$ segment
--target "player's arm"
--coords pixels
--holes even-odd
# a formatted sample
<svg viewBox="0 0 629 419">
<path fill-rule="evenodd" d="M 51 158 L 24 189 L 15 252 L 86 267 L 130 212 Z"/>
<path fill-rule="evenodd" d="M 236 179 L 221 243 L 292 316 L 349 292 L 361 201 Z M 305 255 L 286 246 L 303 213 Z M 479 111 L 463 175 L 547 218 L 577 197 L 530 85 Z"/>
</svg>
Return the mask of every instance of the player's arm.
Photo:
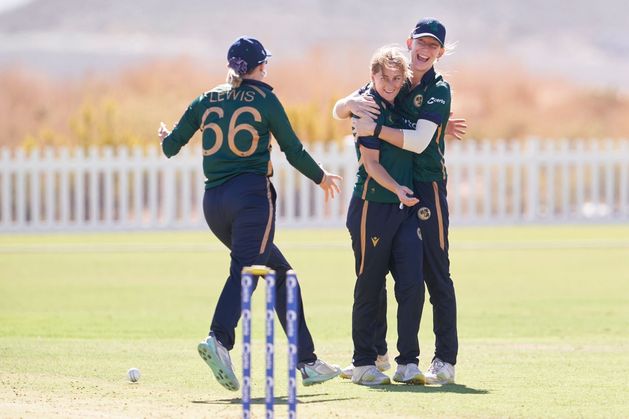
<svg viewBox="0 0 629 419">
<path fill-rule="evenodd" d="M 340 176 L 327 172 L 317 164 L 311 156 L 305 149 L 293 129 L 284 108 L 275 95 L 270 94 L 267 100 L 268 108 L 268 118 L 270 130 L 290 164 L 304 175 L 312 180 L 324 190 L 326 202 L 329 197 L 334 198 L 335 193 L 340 193 L 340 188 L 336 182 L 342 179 Z"/>
<path fill-rule="evenodd" d="M 380 152 L 378 148 L 372 148 L 368 137 L 358 139 L 362 162 L 367 172 L 376 182 L 390 191 L 397 195 L 400 202 L 407 206 L 412 206 L 419 202 L 418 199 L 413 197 L 413 193 L 411 189 L 396 182 L 379 162 Z M 373 139 L 377 142 L 379 140 Z"/>
<path fill-rule="evenodd" d="M 442 120 L 438 116 L 430 115 L 426 115 L 424 119 L 418 119 L 415 130 L 407 129 L 397 129 L 389 127 L 383 127 L 379 138 L 384 140 L 395 146 L 418 154 L 424 151 L 428 146 L 433 138 L 440 124 L 436 122 Z M 465 118 L 449 118 L 446 124 L 445 135 L 453 137 L 459 140 L 462 140 L 467 130 L 467 123 Z"/>
<path fill-rule="evenodd" d="M 343 98 L 338 100 L 333 107 L 332 114 L 333 118 L 339 120 L 346 119 L 353 115 L 366 119 L 377 118 L 380 113 L 380 110 L 378 105 L 370 95 L 363 95 L 362 92 L 366 88 L 364 87 Z"/>
<path fill-rule="evenodd" d="M 379 137 L 384 140 L 395 146 L 411 152 L 419 154 L 425 150 L 432 140 L 438 128 L 438 124 L 428 119 L 419 119 L 416 123 L 416 129 L 396 129 L 389 127 L 383 127 L 382 131 Z"/>
<path fill-rule="evenodd" d="M 399 148 L 419 154 L 425 150 L 432 140 L 438 127 L 438 124 L 428 119 L 418 119 L 415 129 L 399 129 L 383 126 L 368 118 L 362 118 L 353 120 L 353 125 L 356 131 L 357 135 L 374 135 L 379 129 L 380 131 L 377 137 Z"/>
<path fill-rule="evenodd" d="M 378 135 L 379 138 L 399 148 L 419 154 L 425 150 L 433 139 L 439 126 L 443 124 L 447 125 L 448 121 L 443 117 L 450 114 L 450 89 L 443 85 L 443 88 L 437 89 L 420 111 L 420 117 L 417 121 L 414 129 L 397 129 L 389 127 L 378 126 L 375 121 L 364 118 L 360 120 L 354 120 L 353 125 L 358 135 L 373 135 L 374 132 L 381 131 Z"/>
<path fill-rule="evenodd" d="M 290 164 L 307 177 L 319 184 L 324 176 L 324 171 L 314 160 L 306 150 L 294 131 L 286 113 L 282 105 L 274 95 L 270 95 L 267 99 L 268 109 L 267 115 L 269 123 L 270 130 Z"/>
<path fill-rule="evenodd" d="M 162 122 L 158 131 L 158 135 L 162 141 L 162 149 L 164 154 L 169 158 L 177 154 L 183 146 L 185 146 L 200 127 L 201 122 L 199 116 L 199 109 L 203 95 L 193 101 L 188 107 L 180 119 L 170 133 L 163 122 Z"/>
</svg>

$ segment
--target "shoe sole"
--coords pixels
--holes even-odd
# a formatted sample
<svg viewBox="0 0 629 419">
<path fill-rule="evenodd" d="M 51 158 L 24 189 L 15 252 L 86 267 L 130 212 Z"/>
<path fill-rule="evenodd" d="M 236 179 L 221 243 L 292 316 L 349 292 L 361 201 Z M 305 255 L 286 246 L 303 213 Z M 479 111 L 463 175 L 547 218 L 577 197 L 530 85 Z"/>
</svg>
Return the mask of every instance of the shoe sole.
<svg viewBox="0 0 629 419">
<path fill-rule="evenodd" d="M 393 379 L 395 382 L 412 385 L 423 385 L 427 383 L 426 378 L 423 374 L 419 374 L 407 380 L 402 380 L 395 377 Z"/>
<path fill-rule="evenodd" d="M 390 385 L 391 383 L 390 379 L 387 378 L 386 380 L 382 380 L 381 382 L 356 382 L 352 381 L 353 384 L 361 385 L 366 386 L 373 386 L 386 385 Z"/>
<path fill-rule="evenodd" d="M 454 380 L 445 379 L 435 378 L 426 377 L 425 382 L 425 384 L 434 385 L 439 385 L 454 384 Z"/>
<path fill-rule="evenodd" d="M 206 342 L 199 343 L 197 348 L 200 356 L 210 368 L 217 381 L 225 388 L 231 391 L 237 391 L 239 388 L 239 384 L 234 374 L 230 371 L 226 371 L 226 369 L 218 356 L 215 346 L 211 345 Z"/>
<path fill-rule="evenodd" d="M 386 364 L 382 365 L 376 365 L 379 371 L 383 372 L 388 370 L 392 367 L 391 366 L 390 364 Z M 352 379 L 352 373 L 348 373 L 341 371 L 340 375 L 339 376 L 343 379 Z"/>
<path fill-rule="evenodd" d="M 310 386 L 323 383 L 336 377 L 340 375 L 342 373 L 339 371 L 333 374 L 324 375 L 320 375 L 313 379 L 309 378 L 303 379 L 301 383 L 305 386 Z"/>
</svg>

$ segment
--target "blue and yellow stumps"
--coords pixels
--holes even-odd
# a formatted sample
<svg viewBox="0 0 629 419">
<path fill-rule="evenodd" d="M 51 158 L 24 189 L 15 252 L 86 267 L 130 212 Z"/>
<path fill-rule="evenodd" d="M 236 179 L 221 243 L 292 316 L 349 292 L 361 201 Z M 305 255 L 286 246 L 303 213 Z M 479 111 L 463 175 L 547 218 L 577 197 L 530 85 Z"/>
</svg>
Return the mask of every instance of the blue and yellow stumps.
<svg viewBox="0 0 629 419">
<path fill-rule="evenodd" d="M 243 369 L 242 394 L 243 418 L 247 419 L 251 417 L 251 298 L 255 276 L 264 276 L 266 288 L 265 335 L 265 356 L 266 360 L 265 383 L 265 403 L 267 419 L 274 418 L 274 320 L 276 285 L 276 276 L 274 271 L 265 266 L 256 265 L 243 268 L 241 280 L 242 289 L 241 300 L 241 313 L 243 336 L 243 350 L 242 355 Z M 288 418 L 296 418 L 296 383 L 297 349 L 298 308 L 297 291 L 297 278 L 295 272 L 291 270 L 287 272 L 286 282 L 287 304 L 286 314 L 288 343 Z"/>
</svg>

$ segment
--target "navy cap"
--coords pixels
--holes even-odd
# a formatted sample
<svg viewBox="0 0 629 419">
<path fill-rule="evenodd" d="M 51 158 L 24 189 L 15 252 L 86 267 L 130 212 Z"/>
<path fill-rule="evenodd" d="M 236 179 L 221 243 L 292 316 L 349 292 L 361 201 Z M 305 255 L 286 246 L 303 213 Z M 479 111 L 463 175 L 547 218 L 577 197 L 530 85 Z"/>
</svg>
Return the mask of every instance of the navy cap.
<svg viewBox="0 0 629 419">
<path fill-rule="evenodd" d="M 437 39 L 443 48 L 445 43 L 446 30 L 443 24 L 436 19 L 432 18 L 427 18 L 419 21 L 416 25 L 410 37 L 414 39 L 422 37 L 427 36 Z"/>
<path fill-rule="evenodd" d="M 228 67 L 231 68 L 240 75 L 244 75 L 258 65 L 264 62 L 271 55 L 262 45 L 259 41 L 250 37 L 244 36 L 237 39 L 231 46 L 228 51 L 227 60 L 228 58 Z"/>
</svg>

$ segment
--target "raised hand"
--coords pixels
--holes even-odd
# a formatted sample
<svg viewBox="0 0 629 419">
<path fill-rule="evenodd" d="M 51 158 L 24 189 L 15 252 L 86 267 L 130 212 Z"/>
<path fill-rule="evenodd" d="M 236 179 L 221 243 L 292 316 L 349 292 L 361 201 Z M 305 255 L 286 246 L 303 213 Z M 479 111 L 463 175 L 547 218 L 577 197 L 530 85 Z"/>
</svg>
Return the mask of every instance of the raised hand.
<svg viewBox="0 0 629 419">
<path fill-rule="evenodd" d="M 158 131 L 158 135 L 160 139 L 160 141 L 163 141 L 170 133 L 167 128 L 164 122 L 161 122 Z"/>
<path fill-rule="evenodd" d="M 462 140 L 467 131 L 467 126 L 466 119 L 462 118 L 452 118 L 453 112 L 450 112 L 450 118 L 446 126 L 445 135 L 454 137 L 459 140 Z"/>
<path fill-rule="evenodd" d="M 352 118 L 352 126 L 356 136 L 372 136 L 376 127 L 376 123 L 370 118 Z"/>
<path fill-rule="evenodd" d="M 380 113 L 379 107 L 374 100 L 372 96 L 366 95 L 358 95 L 348 100 L 347 105 L 352 113 L 354 115 L 359 117 L 363 119 L 376 119 Z"/>
</svg>

